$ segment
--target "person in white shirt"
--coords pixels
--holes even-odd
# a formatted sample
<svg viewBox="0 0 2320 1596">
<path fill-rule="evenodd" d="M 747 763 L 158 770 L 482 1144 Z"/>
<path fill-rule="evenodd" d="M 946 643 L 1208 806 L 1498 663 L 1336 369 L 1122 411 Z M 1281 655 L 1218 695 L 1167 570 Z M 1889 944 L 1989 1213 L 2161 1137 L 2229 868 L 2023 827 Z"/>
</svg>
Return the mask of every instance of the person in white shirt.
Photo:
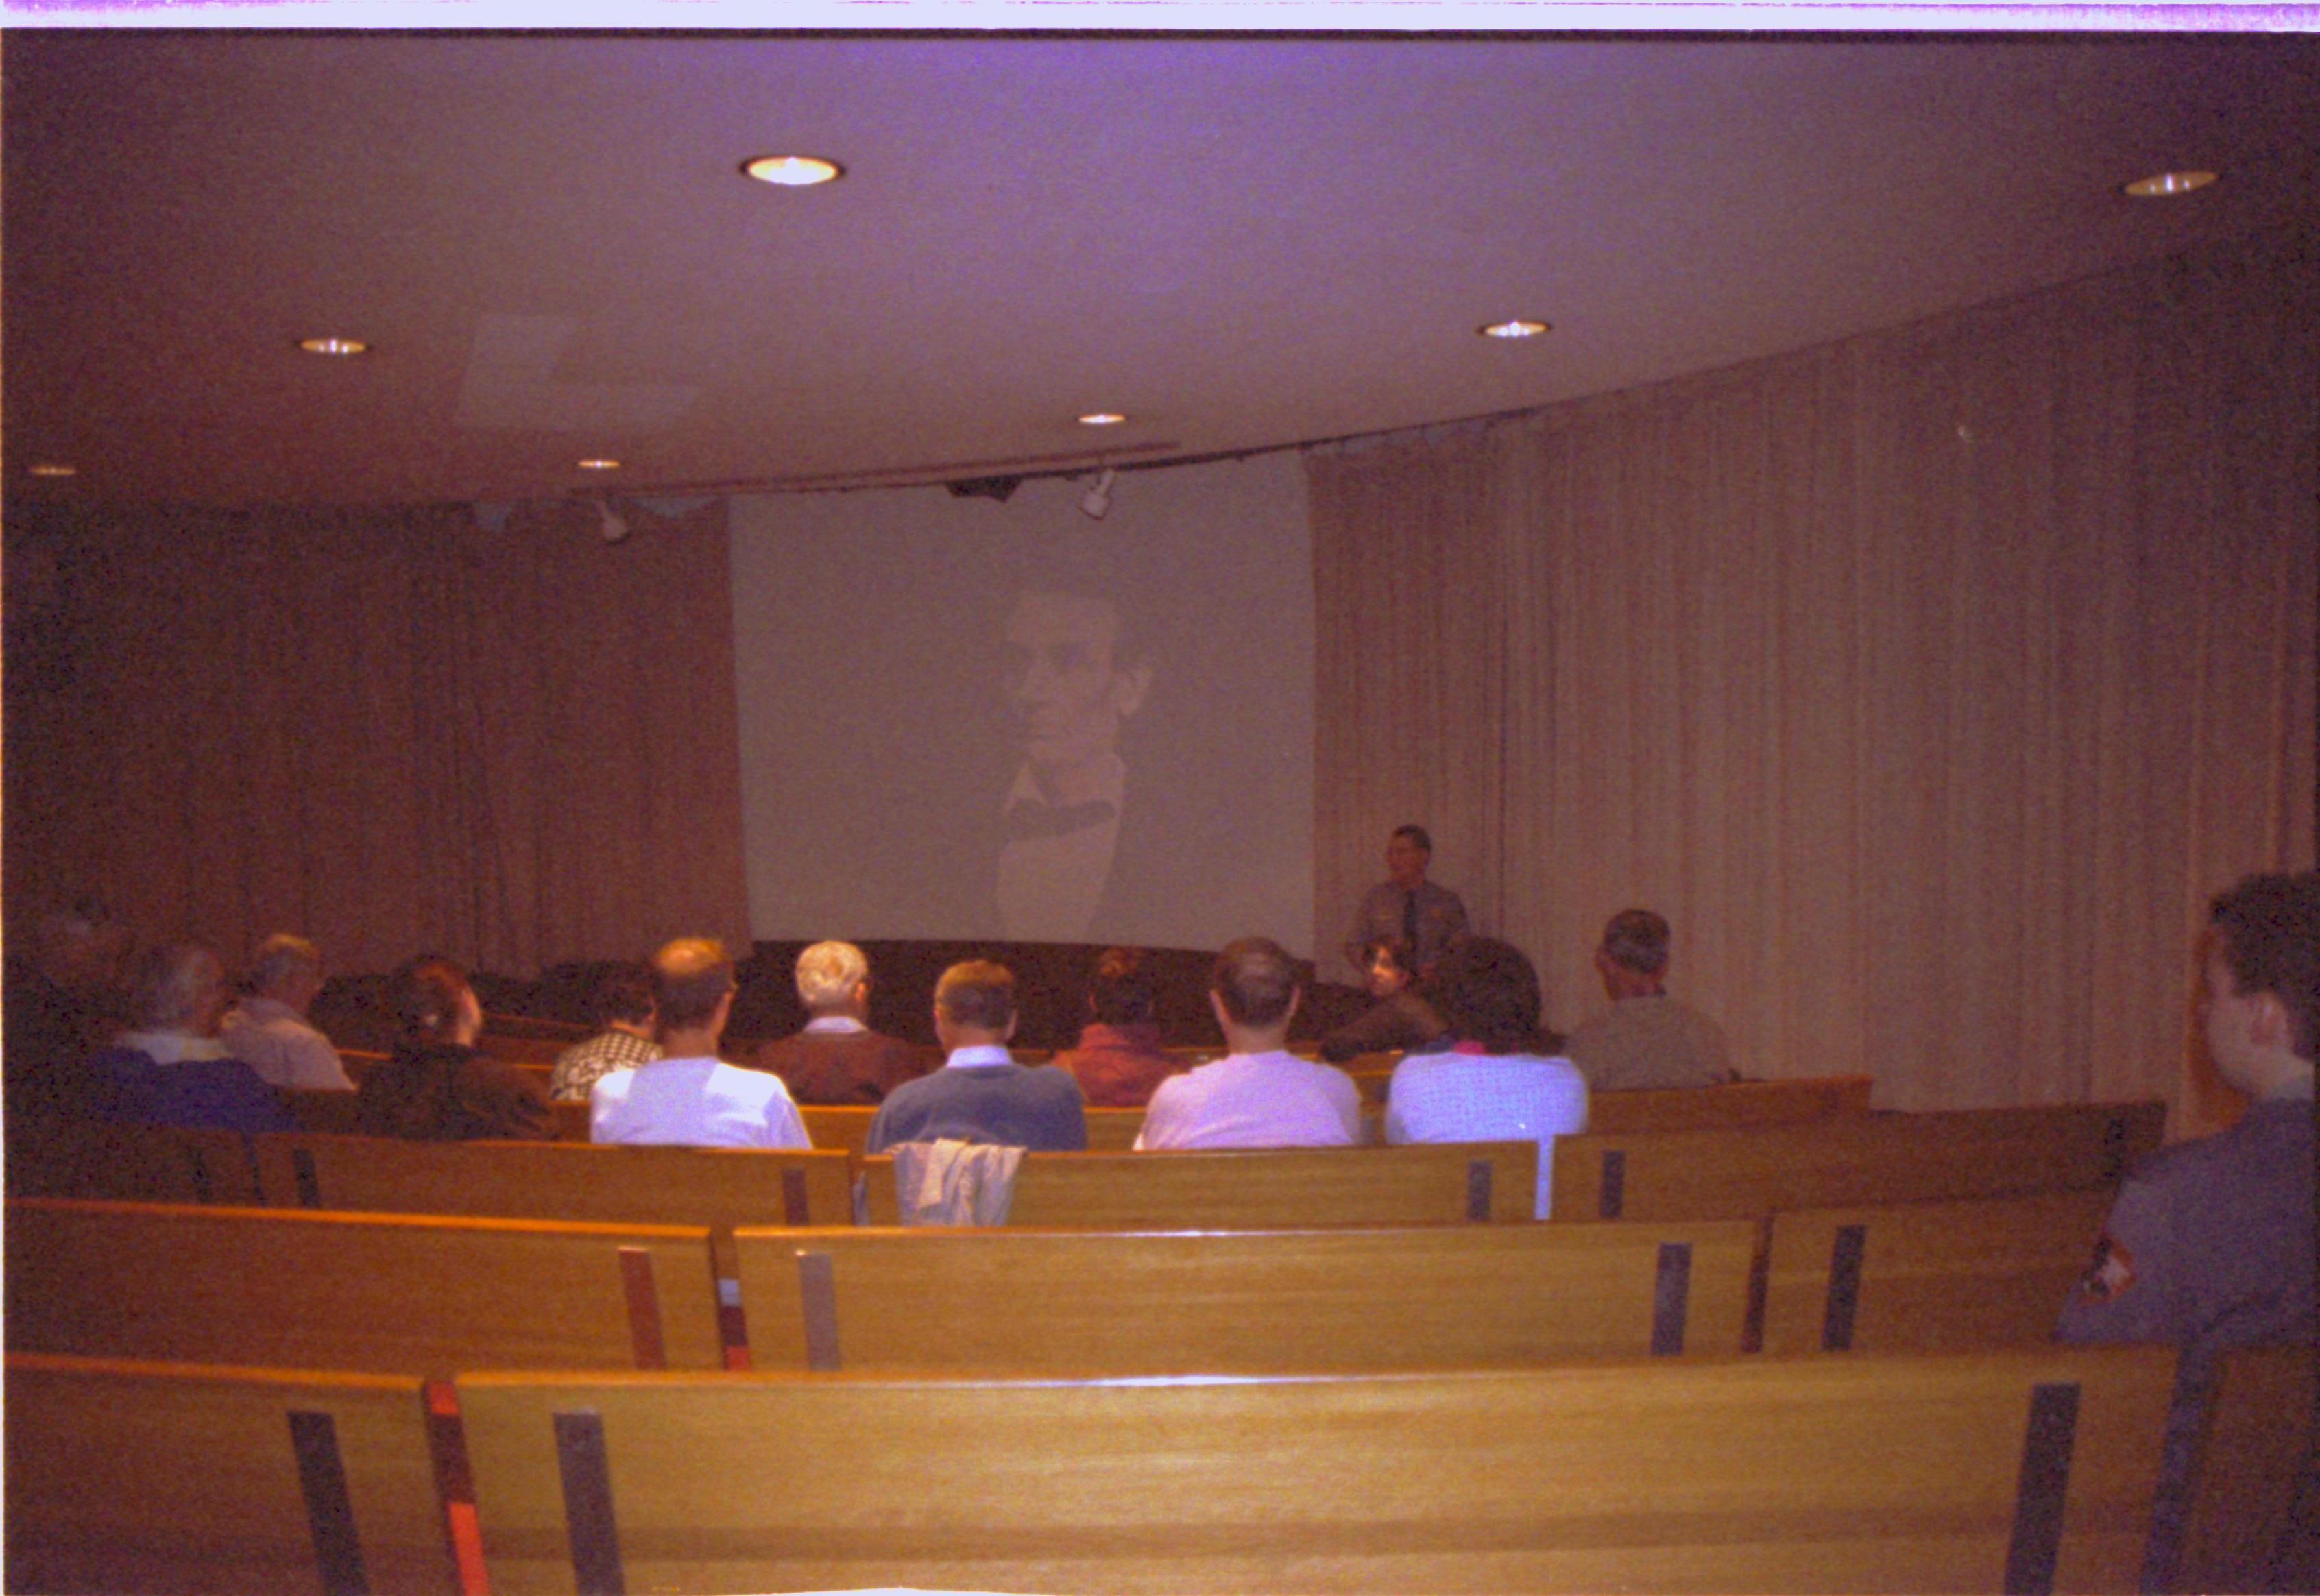
<svg viewBox="0 0 2320 1596">
<path fill-rule="evenodd" d="M 296 935 L 278 932 L 259 944 L 249 972 L 250 995 L 243 997 L 222 1021 L 219 1037 L 228 1053 L 248 1064 L 268 1085 L 313 1090 L 353 1091 L 354 1084 L 331 1040 L 306 1020 L 307 1011 L 324 985 L 323 962 L 315 943 Z"/>
<path fill-rule="evenodd" d="M 779 1076 L 724 1065 L 715 1055 L 737 992 L 734 965 L 720 943 L 711 939 L 683 939 L 664 946 L 651 961 L 659 1038 L 665 1057 L 601 1076 L 591 1091 L 591 1140 L 601 1143 L 802 1148 L 811 1146 L 793 1102 Z"/>
<path fill-rule="evenodd" d="M 1544 1220 L 1550 1212 L 1553 1142 L 1557 1135 L 1583 1133 L 1588 1124 L 1588 1083 L 1568 1058 L 1545 1056 L 1540 990 L 1535 968 L 1518 948 L 1494 939 L 1469 939 L 1446 952 L 1427 982 L 1427 997 L 1450 1029 L 1449 1049 L 1409 1054 L 1396 1066 L 1390 1084 L 1383 1129 L 1388 1144 L 1536 1138 L 1540 1147 L 1534 1216 Z"/>
<path fill-rule="evenodd" d="M 1139 1150 L 1353 1146 L 1361 1140 L 1359 1091 L 1344 1071 L 1294 1056 L 1285 1050 L 1288 1032 L 1301 996 L 1293 959 L 1279 945 L 1263 937 L 1237 939 L 1220 952 L 1211 975 L 1210 1003 L 1230 1050 L 1227 1056 L 1162 1082 L 1153 1095 L 1135 1147 Z"/>
</svg>

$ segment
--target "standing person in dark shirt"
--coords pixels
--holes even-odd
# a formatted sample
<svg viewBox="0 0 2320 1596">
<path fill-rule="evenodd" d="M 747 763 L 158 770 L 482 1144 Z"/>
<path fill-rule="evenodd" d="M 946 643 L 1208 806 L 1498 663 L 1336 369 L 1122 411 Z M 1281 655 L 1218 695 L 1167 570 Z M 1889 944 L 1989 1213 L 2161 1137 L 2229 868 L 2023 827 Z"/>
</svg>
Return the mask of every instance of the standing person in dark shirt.
<svg viewBox="0 0 2320 1596">
<path fill-rule="evenodd" d="M 1406 950 L 1405 967 L 1420 975 L 1469 931 L 1466 910 L 1458 893 L 1427 879 L 1433 851 L 1429 833 L 1421 825 L 1404 824 L 1392 830 L 1384 854 L 1390 879 L 1373 887 L 1364 895 L 1345 955 L 1359 968 L 1364 948 L 1378 940 L 1399 941 Z"/>
<path fill-rule="evenodd" d="M 1090 1107 L 1143 1108 L 1160 1082 L 1179 1070 L 1180 1063 L 1161 1047 L 1159 1029 L 1155 1020 L 1157 994 L 1146 968 L 1148 956 L 1140 948 L 1110 948 L 1098 957 L 1089 988 L 1090 1022 L 1083 1027 L 1076 1046 L 1052 1061 L 1074 1075 Z"/>
<path fill-rule="evenodd" d="M 519 1068 L 478 1054 L 473 1045 L 482 1028 L 482 1009 L 462 967 L 446 959 L 428 957 L 396 973 L 395 1006 L 404 1034 L 388 1062 L 367 1072 L 358 1086 L 358 1122 L 363 1133 L 427 1140 L 550 1139 L 554 1129 L 552 1111 L 543 1088 Z"/>
</svg>

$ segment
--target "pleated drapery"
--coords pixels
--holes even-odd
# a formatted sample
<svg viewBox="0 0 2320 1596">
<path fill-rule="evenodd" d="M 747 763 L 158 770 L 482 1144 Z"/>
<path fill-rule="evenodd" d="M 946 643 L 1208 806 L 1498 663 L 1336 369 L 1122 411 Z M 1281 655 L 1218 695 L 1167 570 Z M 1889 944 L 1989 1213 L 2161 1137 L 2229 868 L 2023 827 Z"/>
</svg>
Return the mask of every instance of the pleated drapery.
<svg viewBox="0 0 2320 1596">
<path fill-rule="evenodd" d="M 1735 368 L 1481 426 L 1440 429 L 1308 457 L 1318 608 L 1316 911 L 1324 933 L 1346 922 L 1395 823 L 1431 826 L 1437 877 L 1462 891 L 1480 926 L 1521 945 L 1541 966 L 1552 1020 L 1567 1027 L 1605 1005 L 1588 961 L 1606 916 L 1634 904 L 1666 912 L 1677 931 L 1674 985 L 1722 1017 L 1753 1075 L 1875 1074 L 1880 1103 L 1910 1109 L 2179 1093 L 2193 947 L 2210 895 L 2249 870 L 2310 866 L 2314 814 L 2315 268 L 2310 234 L 2266 233 L 2212 250 Z"/>
<path fill-rule="evenodd" d="M 724 506 L 720 501 L 674 521 L 635 511 L 636 536 L 608 547 L 585 505 L 521 507 L 493 530 L 462 506 L 358 512 L 123 512 L 18 518 L 10 528 L 6 883 L 13 909 L 95 892 L 146 939 L 194 938 L 237 965 L 254 939 L 284 928 L 314 936 L 339 970 L 384 969 L 424 948 L 514 974 L 567 958 L 633 956 L 677 933 L 747 937 Z"/>
</svg>

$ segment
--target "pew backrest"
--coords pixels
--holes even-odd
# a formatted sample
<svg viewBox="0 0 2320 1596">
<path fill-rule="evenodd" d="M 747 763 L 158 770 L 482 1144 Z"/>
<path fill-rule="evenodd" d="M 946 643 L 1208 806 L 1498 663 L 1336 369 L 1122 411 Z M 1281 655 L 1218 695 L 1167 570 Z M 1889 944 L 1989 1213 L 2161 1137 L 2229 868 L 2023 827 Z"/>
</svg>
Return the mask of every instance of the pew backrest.
<svg viewBox="0 0 2320 1596">
<path fill-rule="evenodd" d="M 1738 1221 L 1703 1224 L 1453 1225 L 1264 1231 L 1134 1233 L 1002 1229 L 739 1229 L 734 1238 L 755 1368 L 1143 1374 L 1484 1366 L 1575 1357 L 1741 1351 L 1758 1227 Z"/>
<path fill-rule="evenodd" d="M 2111 1187 L 2079 1191 L 1866 1207 L 1790 1211 L 1773 1214 L 1769 1232 L 1763 1349 L 1771 1352 L 1971 1348 L 2050 1339 L 2070 1287 L 2087 1269 L 2112 1197 Z"/>
<path fill-rule="evenodd" d="M 1091 1382 L 836 1375 L 475 1375 L 458 1383 L 494 1589 L 933 1589 L 1280 1591 L 2116 1591 L 2131 1587 L 2140 1565 L 2173 1359 L 2164 1348 L 2096 1348 L 1870 1358 L 1613 1360 L 1521 1371 Z"/>
<path fill-rule="evenodd" d="M 1590 1093 L 1590 1129 L 1594 1131 L 1620 1133 L 1811 1122 L 1832 1115 L 1869 1111 L 1873 1077 L 1853 1075 L 1748 1082 L 1693 1088 L 1617 1090 Z"/>
<path fill-rule="evenodd" d="M 1908 1113 L 1835 1114 L 1804 1124 L 1625 1133 L 1594 1131 L 1558 1139 L 1553 1167 L 1553 1215 L 1557 1219 L 1681 1219 L 1761 1217 L 1778 1210 L 1890 1203 L 2098 1187 L 2114 1183 L 2133 1158 L 2156 1149 L 2163 1134 L 2165 1104 L 2152 1102 Z"/>
<path fill-rule="evenodd" d="M 460 1590 L 420 1381 L 411 1378 L 200 1367 L 12 1354 L 6 1359 L 7 1583 L 11 1591 L 386 1591 L 449 1596 Z"/>
<path fill-rule="evenodd" d="M 2168 1588 L 2180 1591 L 2292 1591 L 2314 1589 L 2320 1568 L 2320 1530 L 2310 1520 L 2320 1501 L 2320 1376 L 2313 1347 L 2234 1350 L 2222 1357 L 2189 1496 L 2177 1573 Z"/>
<path fill-rule="evenodd" d="M 708 1229 L 14 1199 L 5 1206 L 10 1301 L 5 1332 L 9 1349 L 120 1358 L 331 1369 L 446 1377 L 458 1367 L 724 1367 Z"/>
<path fill-rule="evenodd" d="M 877 1110 L 866 1106 L 801 1104 L 798 1111 L 814 1147 L 844 1151 L 859 1156 L 865 1154 L 869 1127 Z M 1130 1149 L 1142 1126 L 1145 1112 L 1143 1109 L 1091 1108 L 1085 1111 L 1090 1151 L 1126 1151 Z"/>
<path fill-rule="evenodd" d="M 1028 1153 L 1018 1167 L 1008 1219 L 1009 1225 L 1113 1229 L 1269 1229 L 1343 1224 L 1408 1224 L 1529 1220 L 1536 1200 L 1537 1143 L 1520 1141 L 1368 1147 L 1222 1151 Z M 868 1216 L 873 1224 L 894 1225 L 899 1218 L 892 1157 L 878 1156 L 861 1160 Z"/>
<path fill-rule="evenodd" d="M 143 1126 L 115 1126 L 61 1119 L 11 1127 L 5 1184 L 10 1196 L 75 1198 L 158 1202 L 252 1204 L 259 1200 L 259 1176 L 250 1138 L 233 1130 Z"/>
<path fill-rule="evenodd" d="M 847 1156 L 838 1152 L 714 1149 L 513 1141 L 427 1142 L 383 1138 L 276 1135 L 257 1138 L 261 1184 L 269 1204 L 339 1210 L 476 1215 L 637 1224 L 707 1225 L 852 1223 L 851 1184 Z"/>
</svg>

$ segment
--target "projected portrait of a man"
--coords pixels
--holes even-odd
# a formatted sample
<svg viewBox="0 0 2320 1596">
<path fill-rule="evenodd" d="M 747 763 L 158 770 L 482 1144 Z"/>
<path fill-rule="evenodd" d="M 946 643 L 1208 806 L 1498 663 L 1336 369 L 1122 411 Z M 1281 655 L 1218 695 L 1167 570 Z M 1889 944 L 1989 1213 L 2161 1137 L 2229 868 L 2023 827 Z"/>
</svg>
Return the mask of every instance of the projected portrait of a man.
<svg viewBox="0 0 2320 1596">
<path fill-rule="evenodd" d="M 1001 801 L 1004 838 L 997 862 L 997 905 L 1002 933 L 1011 940 L 1083 941 L 1098 914 L 1119 854 L 1123 821 L 1132 801 L 1130 768 L 1119 748 L 1123 724 L 1139 711 L 1152 685 L 1152 662 L 1116 603 L 1092 594 L 1038 590 L 1025 591 L 1010 609 L 1005 626 L 1005 694 L 1020 764 Z"/>
</svg>

